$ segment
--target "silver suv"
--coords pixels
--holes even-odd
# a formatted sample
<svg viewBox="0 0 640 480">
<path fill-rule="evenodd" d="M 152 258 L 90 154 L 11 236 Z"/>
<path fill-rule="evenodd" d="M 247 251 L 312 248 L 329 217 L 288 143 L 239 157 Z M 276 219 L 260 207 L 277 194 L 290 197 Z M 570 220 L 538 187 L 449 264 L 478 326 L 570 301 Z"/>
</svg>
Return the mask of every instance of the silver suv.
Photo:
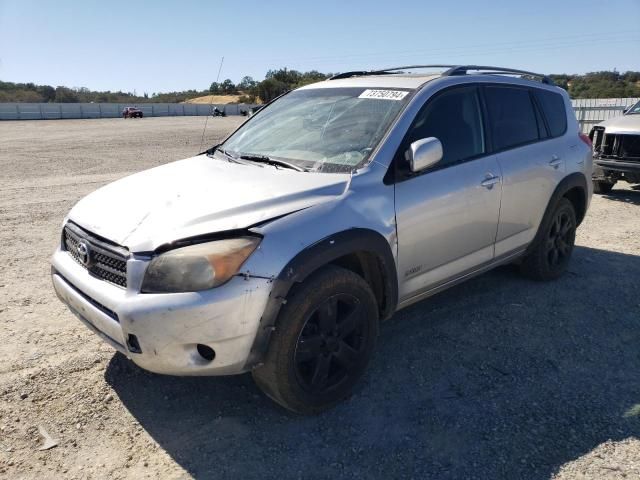
<svg viewBox="0 0 640 480">
<path fill-rule="evenodd" d="M 65 219 L 60 244 L 52 259 L 52 282 L 59 297 L 89 328 L 145 370 L 174 375 L 224 375 L 251 372 L 261 390 L 284 407 L 300 413 L 318 413 L 345 398 L 362 375 L 374 350 L 380 321 L 390 318 L 396 311 L 498 265 L 516 261 L 527 276 L 548 281 L 564 274 L 573 250 L 576 228 L 584 217 L 592 195 L 590 139 L 580 134 L 567 93 L 539 74 L 495 67 L 453 66 L 438 74 L 406 74 L 428 65 L 378 71 L 345 73 L 285 94 L 246 121 L 222 143 L 194 157 L 135 174 L 103 187 L 80 201 Z"/>
</svg>

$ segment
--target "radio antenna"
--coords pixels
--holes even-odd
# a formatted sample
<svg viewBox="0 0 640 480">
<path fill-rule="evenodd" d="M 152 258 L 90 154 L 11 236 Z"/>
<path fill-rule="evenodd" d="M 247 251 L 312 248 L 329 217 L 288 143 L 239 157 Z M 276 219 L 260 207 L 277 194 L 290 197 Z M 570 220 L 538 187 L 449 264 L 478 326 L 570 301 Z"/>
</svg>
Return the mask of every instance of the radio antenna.
<svg viewBox="0 0 640 480">
<path fill-rule="evenodd" d="M 202 134 L 200 147 L 198 152 L 202 152 L 202 148 L 203 148 L 206 129 L 207 128 L 208 118 L 211 113 L 211 108 L 210 108 L 213 102 L 213 95 L 210 95 L 209 109 L 209 113 L 206 115 L 205 122 Z M 218 72 L 216 79 L 216 84 L 218 84 L 222 67 L 223 65 L 224 60 L 224 56 L 222 56 Z"/>
</svg>

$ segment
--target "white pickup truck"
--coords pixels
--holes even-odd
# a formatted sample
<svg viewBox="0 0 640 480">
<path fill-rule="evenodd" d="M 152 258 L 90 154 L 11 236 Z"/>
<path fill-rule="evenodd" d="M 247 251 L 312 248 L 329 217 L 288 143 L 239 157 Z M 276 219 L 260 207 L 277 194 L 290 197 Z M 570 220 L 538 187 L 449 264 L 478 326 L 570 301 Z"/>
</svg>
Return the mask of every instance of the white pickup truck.
<svg viewBox="0 0 640 480">
<path fill-rule="evenodd" d="M 635 184 L 640 183 L 640 101 L 626 110 L 622 116 L 613 118 L 594 126 L 589 135 L 593 143 L 594 157 L 594 170 L 593 174 L 594 192 L 604 194 L 609 193 L 615 184 L 619 181 L 624 181 Z"/>
</svg>

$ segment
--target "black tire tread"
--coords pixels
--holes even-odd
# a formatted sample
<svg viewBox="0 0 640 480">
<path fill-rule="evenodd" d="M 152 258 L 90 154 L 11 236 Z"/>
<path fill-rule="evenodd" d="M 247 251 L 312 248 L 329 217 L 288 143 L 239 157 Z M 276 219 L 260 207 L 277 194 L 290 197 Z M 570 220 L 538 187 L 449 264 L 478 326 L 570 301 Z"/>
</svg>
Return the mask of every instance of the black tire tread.
<svg viewBox="0 0 640 480">
<path fill-rule="evenodd" d="M 315 404 L 302 400 L 298 394 L 290 375 L 291 361 L 300 329 L 302 328 L 306 313 L 315 303 L 334 288 L 349 288 L 357 290 L 365 299 L 371 315 L 375 316 L 372 322 L 374 330 L 372 336 L 375 340 L 378 333 L 378 319 L 377 302 L 368 284 L 362 277 L 351 271 L 334 265 L 326 265 L 315 272 L 301 284 L 292 289 L 278 317 L 275 330 L 272 334 L 268 351 L 262 365 L 252 371 L 253 379 L 261 390 L 274 401 L 287 409 L 300 414 L 317 414 L 332 407 L 350 395 L 348 394 L 331 399 L 324 399 Z M 369 352 L 373 351 L 373 344 Z"/>
<path fill-rule="evenodd" d="M 575 209 L 572 203 L 565 197 L 561 197 L 553 209 L 550 216 L 546 214 L 540 227 L 544 233 L 537 241 L 537 242 L 523 259 L 520 265 L 520 271 L 529 278 L 539 281 L 549 281 L 559 278 L 565 270 L 553 271 L 548 270 L 545 257 L 544 242 L 546 235 L 557 212 L 562 209 L 569 209 L 573 217 L 574 225 L 576 225 L 576 218 Z"/>
</svg>

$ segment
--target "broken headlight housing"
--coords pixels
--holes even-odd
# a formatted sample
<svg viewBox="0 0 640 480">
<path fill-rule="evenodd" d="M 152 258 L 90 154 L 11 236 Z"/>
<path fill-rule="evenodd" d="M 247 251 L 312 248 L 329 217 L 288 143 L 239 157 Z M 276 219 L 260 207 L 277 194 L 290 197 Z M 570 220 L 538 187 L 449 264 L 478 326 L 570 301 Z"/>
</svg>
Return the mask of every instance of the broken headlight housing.
<svg viewBox="0 0 640 480">
<path fill-rule="evenodd" d="M 219 240 L 175 249 L 159 255 L 152 259 L 146 270 L 141 290 L 144 293 L 171 293 L 199 291 L 214 288 L 226 282 L 237 273 L 244 262 L 258 246 L 261 238 L 247 236 L 238 238 Z"/>
</svg>

